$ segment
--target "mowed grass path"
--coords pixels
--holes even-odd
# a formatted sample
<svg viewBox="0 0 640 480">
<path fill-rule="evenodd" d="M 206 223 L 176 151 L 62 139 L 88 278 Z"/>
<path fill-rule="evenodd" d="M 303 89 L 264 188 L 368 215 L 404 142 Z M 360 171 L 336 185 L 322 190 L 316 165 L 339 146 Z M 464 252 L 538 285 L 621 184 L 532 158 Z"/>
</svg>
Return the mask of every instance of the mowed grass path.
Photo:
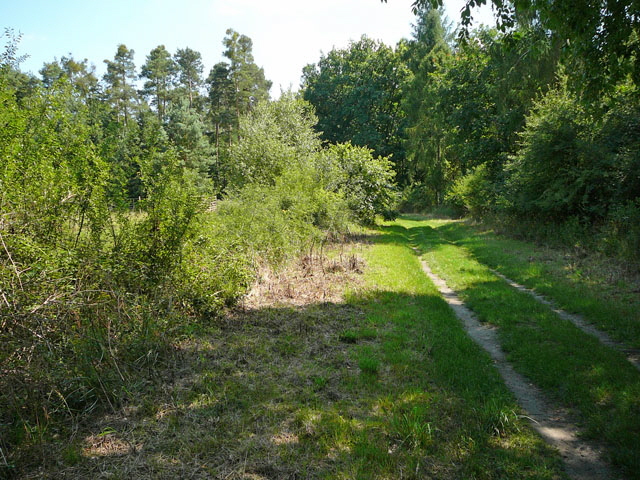
<svg viewBox="0 0 640 480">
<path fill-rule="evenodd" d="M 570 312 L 580 314 L 587 320 L 619 341 L 633 348 L 640 348 L 640 296 L 637 284 L 637 273 L 632 283 L 630 276 L 621 271 L 621 266 L 602 260 L 590 263 L 589 258 L 577 255 L 567 255 L 552 249 L 536 246 L 531 243 L 496 235 L 491 229 L 470 225 L 463 222 L 437 221 L 430 223 L 445 239 L 463 247 L 479 261 L 554 301 L 556 305 Z"/>
<path fill-rule="evenodd" d="M 621 468 L 629 478 L 640 478 L 640 373 L 618 352 L 603 346 L 594 338 L 582 332 L 569 322 L 560 318 L 548 307 L 539 303 L 527 293 L 517 291 L 491 272 L 481 260 L 499 257 L 504 254 L 504 245 L 497 241 L 492 245 L 475 243 L 467 236 L 459 243 L 453 243 L 455 230 L 448 222 L 418 220 L 414 217 L 399 221 L 432 269 L 448 283 L 477 315 L 481 321 L 497 326 L 502 348 L 516 369 L 544 390 L 550 398 L 575 412 L 583 424 L 586 436 L 605 442 L 611 462 Z M 553 285 L 560 282 L 548 273 L 540 273 L 537 282 Z M 505 273 L 518 279 L 517 262 L 513 261 Z M 586 303 L 597 304 L 598 300 L 583 290 L 579 290 Z"/>
<path fill-rule="evenodd" d="M 363 284 L 350 292 L 345 303 L 317 303 L 300 307 L 276 306 L 243 313 L 196 328 L 177 346 L 182 360 L 163 375 L 148 394 L 132 399 L 120 415 L 108 415 L 79 432 L 72 443 L 48 450 L 50 478 L 106 478 L 345 479 L 461 479 L 565 479 L 559 456 L 532 431 L 510 392 L 506 388 L 488 356 L 465 333 L 462 326 L 422 270 L 411 244 L 414 231 L 399 225 L 387 225 L 371 232 L 363 252 L 366 262 Z"/>
</svg>

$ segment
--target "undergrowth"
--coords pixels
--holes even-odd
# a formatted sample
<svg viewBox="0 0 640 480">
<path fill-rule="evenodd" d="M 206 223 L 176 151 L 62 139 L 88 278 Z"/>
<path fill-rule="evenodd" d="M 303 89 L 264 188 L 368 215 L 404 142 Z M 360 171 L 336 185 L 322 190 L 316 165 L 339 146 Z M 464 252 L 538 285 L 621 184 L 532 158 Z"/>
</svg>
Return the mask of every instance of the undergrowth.
<svg viewBox="0 0 640 480">
<path fill-rule="evenodd" d="M 100 475 L 115 478 L 172 478 L 178 475 L 199 478 L 350 478 L 374 479 L 393 478 L 564 478 L 558 457 L 531 430 L 485 354 L 471 341 L 424 274 L 402 228 L 387 227 L 369 233 L 370 244 L 328 244 L 308 252 L 279 272 L 263 273 L 256 287 L 259 298 L 250 294 L 245 304 L 214 322 L 202 323 L 176 343 L 176 361 L 160 372 L 152 387 L 127 402 L 118 412 L 94 417 L 95 421 L 81 426 L 71 440 L 48 444 L 49 457 L 45 477 L 83 478 Z"/>
</svg>

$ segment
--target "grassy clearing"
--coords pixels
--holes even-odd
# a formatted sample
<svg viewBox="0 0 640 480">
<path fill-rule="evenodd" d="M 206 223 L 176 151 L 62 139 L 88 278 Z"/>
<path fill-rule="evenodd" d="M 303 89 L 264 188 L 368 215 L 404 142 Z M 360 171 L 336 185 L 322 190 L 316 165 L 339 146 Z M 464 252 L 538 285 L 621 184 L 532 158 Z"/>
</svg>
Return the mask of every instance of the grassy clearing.
<svg viewBox="0 0 640 480">
<path fill-rule="evenodd" d="M 496 235 L 492 230 L 463 223 L 449 221 L 431 224 L 448 240 L 466 249 L 479 261 L 495 269 L 510 278 L 554 300 L 557 305 L 568 311 L 580 314 L 593 324 L 610 333 L 612 337 L 635 348 L 640 348 L 640 280 L 638 272 L 605 258 L 584 255 L 579 252 L 563 252 Z"/>
<path fill-rule="evenodd" d="M 579 412 L 589 437 L 606 442 L 612 462 L 621 467 L 633 478 L 639 478 L 640 466 L 640 375 L 619 353 L 600 345 L 596 339 L 583 333 L 567 321 L 561 320 L 547 307 L 539 303 L 529 295 L 515 290 L 493 274 L 467 250 L 447 241 L 436 229 L 442 222 L 405 220 L 401 223 L 412 231 L 412 237 L 435 272 L 446 280 L 476 313 L 480 320 L 500 327 L 499 332 L 502 347 L 515 367 L 564 405 Z"/>
<path fill-rule="evenodd" d="M 273 277 L 271 286 L 261 285 L 262 292 L 282 292 L 266 302 L 257 302 L 211 325 L 192 328 L 176 346 L 176 363 L 155 379 L 146 394 L 133 398 L 123 410 L 82 425 L 75 435 L 47 445 L 43 471 L 22 472 L 40 478 L 223 478 L 227 479 L 308 478 L 356 479 L 422 478 L 564 478 L 558 456 L 532 432 L 486 355 L 466 336 L 456 318 L 422 272 L 417 258 L 410 248 L 407 230 L 391 225 L 371 235 L 372 244 L 358 252 L 366 262 L 353 262 L 351 251 L 338 267 L 339 252 L 324 264 L 301 262 L 295 292 Z M 321 300 L 328 290 L 304 282 L 321 275 L 333 288 L 329 303 Z M 343 301 L 336 293 L 349 283 L 352 287 Z M 354 263 L 366 272 L 363 276 L 350 266 Z M 294 272 L 280 280 L 288 282 Z"/>
</svg>

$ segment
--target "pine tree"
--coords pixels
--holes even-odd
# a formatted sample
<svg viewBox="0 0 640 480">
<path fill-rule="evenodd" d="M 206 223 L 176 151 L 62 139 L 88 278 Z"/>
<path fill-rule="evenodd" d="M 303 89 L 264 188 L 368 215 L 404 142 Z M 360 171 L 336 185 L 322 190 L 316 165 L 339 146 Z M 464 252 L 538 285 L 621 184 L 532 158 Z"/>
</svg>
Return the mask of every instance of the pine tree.
<svg viewBox="0 0 640 480">
<path fill-rule="evenodd" d="M 127 48 L 125 44 L 120 44 L 114 57 L 114 61 L 105 60 L 107 67 L 107 72 L 103 78 L 107 85 L 107 94 L 116 111 L 118 120 L 122 119 L 125 126 L 128 124 L 129 117 L 137 99 L 136 91 L 133 85 L 134 80 L 136 79 L 135 66 L 133 59 L 134 51 Z"/>
<path fill-rule="evenodd" d="M 189 108 L 193 108 L 199 97 L 199 89 L 202 84 L 202 79 L 203 67 L 201 55 L 200 53 L 187 47 L 184 49 L 178 49 L 174 57 L 178 70 L 178 81 L 188 100 L 189 104 Z"/>
<path fill-rule="evenodd" d="M 141 71 L 140 78 L 146 78 L 142 92 L 146 97 L 151 99 L 151 104 L 155 106 L 159 120 L 164 121 L 171 92 L 174 77 L 177 70 L 176 64 L 169 53 L 163 45 L 160 45 L 153 49 L 147 57 L 146 62 L 142 67 Z"/>
<path fill-rule="evenodd" d="M 220 138 L 223 129 L 229 132 L 234 118 L 234 104 L 235 92 L 233 82 L 230 77 L 230 72 L 229 65 L 224 62 L 220 62 L 213 67 L 210 72 L 206 82 L 208 86 L 208 117 L 215 129 L 215 137 L 216 157 L 219 165 Z"/>
<path fill-rule="evenodd" d="M 236 117 L 236 128 L 238 128 L 241 114 L 248 112 L 255 103 L 268 99 L 272 82 L 265 79 L 264 70 L 255 64 L 252 49 L 252 41 L 249 37 L 240 34 L 232 29 L 228 29 L 223 44 L 226 48 L 224 55 L 230 62 L 229 70 L 234 89 L 234 105 Z"/>
</svg>

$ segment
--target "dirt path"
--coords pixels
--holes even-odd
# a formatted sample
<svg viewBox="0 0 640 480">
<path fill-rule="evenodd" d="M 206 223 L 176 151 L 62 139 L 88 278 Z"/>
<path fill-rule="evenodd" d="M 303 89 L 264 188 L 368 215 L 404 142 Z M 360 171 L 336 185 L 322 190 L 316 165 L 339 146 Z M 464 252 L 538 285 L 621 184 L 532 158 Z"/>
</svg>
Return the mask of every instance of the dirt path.
<svg viewBox="0 0 640 480">
<path fill-rule="evenodd" d="M 467 308 L 454 291 L 449 288 L 444 281 L 433 273 L 425 261 L 421 260 L 422 268 L 460 319 L 471 338 L 490 354 L 507 387 L 511 390 L 531 421 L 533 427 L 545 441 L 557 448 L 563 457 L 566 472 L 571 478 L 583 480 L 611 479 L 616 478 L 603 459 L 603 451 L 595 445 L 578 438 L 579 429 L 566 412 L 549 404 L 539 389 L 531 384 L 510 365 L 501 349 L 497 336 L 496 329 L 481 324 L 471 310 Z"/>
<path fill-rule="evenodd" d="M 604 345 L 621 352 L 636 369 L 640 370 L 640 351 L 628 347 L 621 343 L 614 340 L 603 332 L 584 320 L 580 315 L 570 313 L 563 310 L 551 301 L 533 290 L 515 282 L 497 271 L 490 269 L 492 273 L 502 279 L 515 289 L 527 293 L 533 297 L 539 302 L 550 307 L 559 317 L 569 321 L 582 331 L 596 338 Z"/>
</svg>

